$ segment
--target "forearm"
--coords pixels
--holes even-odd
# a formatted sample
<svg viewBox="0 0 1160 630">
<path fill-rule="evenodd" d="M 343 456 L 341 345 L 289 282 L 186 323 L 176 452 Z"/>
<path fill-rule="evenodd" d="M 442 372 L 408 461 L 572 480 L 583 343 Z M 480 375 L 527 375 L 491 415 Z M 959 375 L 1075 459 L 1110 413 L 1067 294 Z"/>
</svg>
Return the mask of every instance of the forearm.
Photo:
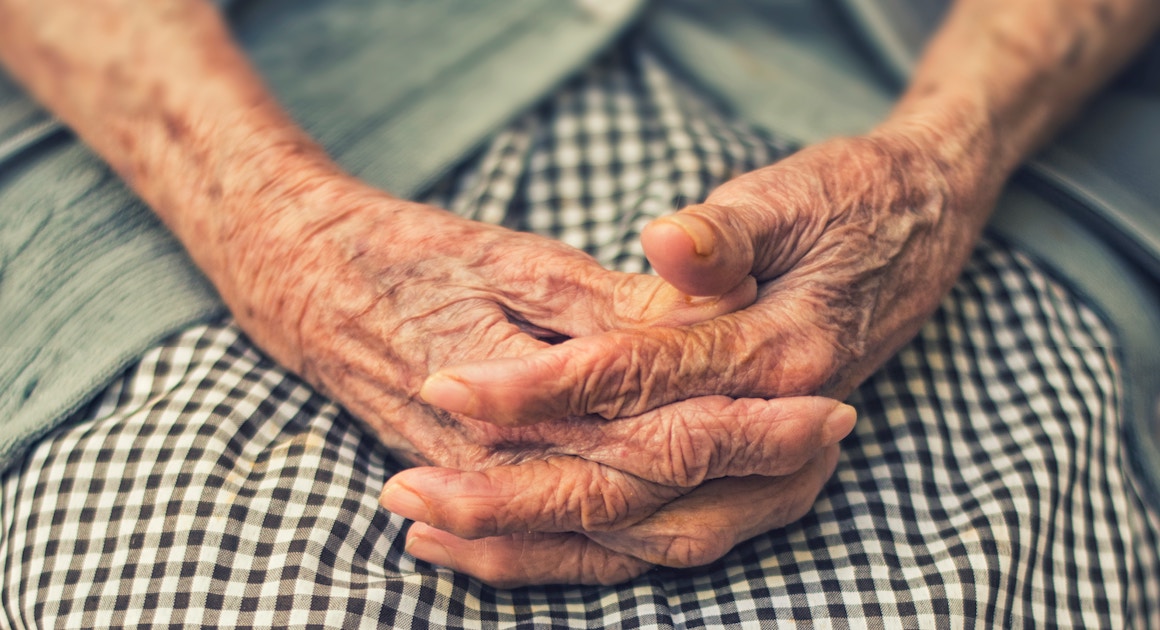
<svg viewBox="0 0 1160 630">
<path fill-rule="evenodd" d="M 244 218 L 238 215 L 260 195 L 272 193 L 281 176 L 296 165 L 323 164 L 326 157 L 280 109 L 232 41 L 217 10 L 205 0 L 0 0 L 0 59 L 28 90 L 72 127 L 86 143 L 102 156 L 175 232 L 212 279 L 231 263 L 221 244 Z"/>
<path fill-rule="evenodd" d="M 1160 4 L 1152 0 L 958 0 L 924 55 L 911 84 L 886 126 L 909 126 L 935 139 L 939 158 L 953 170 L 969 173 L 970 185 L 999 184 L 1074 113 L 1088 97 L 1137 51 L 1160 24 Z"/>
<path fill-rule="evenodd" d="M 860 382 L 912 337 L 959 275 L 990 215 L 1003 186 L 1016 168 L 1070 118 L 1145 42 L 1160 23 L 1160 4 L 1153 0 L 958 0 L 921 60 L 911 84 L 890 116 L 870 136 L 877 151 L 872 162 L 886 155 L 892 176 L 883 184 L 867 187 L 861 174 L 849 188 L 853 207 L 869 198 L 878 199 L 870 233 L 867 259 L 890 259 L 889 270 L 874 281 L 854 285 L 878 295 L 877 304 L 890 303 L 890 308 L 871 309 L 864 321 L 867 342 L 861 348 L 849 341 L 853 357 L 831 382 L 839 395 Z M 854 165 L 872 173 L 874 167 Z"/>
</svg>

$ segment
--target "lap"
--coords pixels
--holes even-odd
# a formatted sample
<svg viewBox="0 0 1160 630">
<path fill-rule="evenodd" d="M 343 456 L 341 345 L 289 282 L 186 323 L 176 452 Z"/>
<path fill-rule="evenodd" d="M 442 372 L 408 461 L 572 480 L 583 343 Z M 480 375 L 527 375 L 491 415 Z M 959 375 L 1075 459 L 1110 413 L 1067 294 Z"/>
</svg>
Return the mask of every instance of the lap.
<svg viewBox="0 0 1160 630">
<path fill-rule="evenodd" d="M 862 415 L 834 475 L 811 512 L 797 523 L 746 542 L 712 566 L 690 571 L 658 570 L 622 586 L 497 590 L 410 558 L 402 549 L 406 521 L 377 507 L 378 491 L 398 466 L 365 426 L 262 355 L 228 319 L 191 329 L 157 347 L 2 479 L 0 546 L 4 607 L 13 627 L 155 624 L 353 627 L 421 622 L 452 627 L 492 622 L 529 625 L 698 627 L 750 622 L 808 620 L 824 625 L 938 625 L 979 617 L 994 625 L 1128 626 L 1156 619 L 1160 577 L 1156 559 L 1138 551 L 1157 548 L 1157 519 L 1134 494 L 1120 439 L 1120 383 L 1114 337 L 1097 312 L 1045 270 L 998 239 L 984 239 L 952 292 L 920 334 L 851 398 Z M 593 70 L 507 130 L 443 190 L 440 201 L 471 217 L 549 234 L 589 250 L 607 265 L 635 271 L 645 265 L 634 236 L 648 219 L 704 195 L 715 182 L 778 157 L 788 145 L 731 123 L 683 89 L 647 54 L 631 51 Z"/>
</svg>

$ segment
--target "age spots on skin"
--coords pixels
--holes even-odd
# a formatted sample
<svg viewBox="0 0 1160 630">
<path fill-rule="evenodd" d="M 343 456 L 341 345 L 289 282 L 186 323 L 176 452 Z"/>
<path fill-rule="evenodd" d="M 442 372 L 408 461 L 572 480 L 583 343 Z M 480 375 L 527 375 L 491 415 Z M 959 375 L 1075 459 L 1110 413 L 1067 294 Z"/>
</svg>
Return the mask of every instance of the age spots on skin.
<svg viewBox="0 0 1160 630">
<path fill-rule="evenodd" d="M 165 131 L 168 139 L 172 142 L 180 144 L 184 143 L 190 136 L 190 129 L 186 122 L 169 110 L 164 110 L 161 115 Z"/>
<path fill-rule="evenodd" d="M 1102 26 L 1108 26 L 1112 23 L 1115 17 L 1115 14 L 1110 2 L 1101 2 L 1096 4 L 1095 9 L 1096 16 Z"/>
<path fill-rule="evenodd" d="M 1064 64 L 1066 68 L 1073 69 L 1079 65 L 1082 60 L 1087 49 L 1087 37 L 1082 33 L 1077 33 L 1069 46 L 1064 58 Z"/>
</svg>

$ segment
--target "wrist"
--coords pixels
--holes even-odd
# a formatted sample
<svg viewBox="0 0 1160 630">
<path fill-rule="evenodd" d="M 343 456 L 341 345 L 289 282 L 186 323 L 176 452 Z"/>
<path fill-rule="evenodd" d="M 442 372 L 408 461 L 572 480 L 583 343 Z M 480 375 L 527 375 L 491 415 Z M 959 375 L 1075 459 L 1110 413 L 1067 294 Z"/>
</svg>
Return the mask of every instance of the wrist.
<svg viewBox="0 0 1160 630">
<path fill-rule="evenodd" d="M 350 179 L 330 164 L 303 157 L 297 151 L 272 148 L 261 162 L 250 162 L 251 169 L 236 175 L 241 181 L 234 186 L 235 193 L 213 210 L 199 215 L 195 230 L 183 234 L 181 239 L 199 267 L 207 275 L 242 328 L 279 363 L 302 375 L 304 350 L 300 321 L 323 283 L 336 280 L 326 274 L 341 267 L 344 246 L 333 229 L 354 213 L 347 194 L 339 193 Z"/>
<path fill-rule="evenodd" d="M 1002 144 L 985 112 L 968 102 L 943 102 L 915 103 L 904 100 L 890 117 L 869 134 L 871 138 L 889 143 L 907 155 L 906 163 L 925 170 L 928 177 L 941 179 L 945 184 L 945 193 L 955 200 L 966 202 L 996 195 L 1017 167 L 1019 160 L 1009 153 Z"/>
</svg>

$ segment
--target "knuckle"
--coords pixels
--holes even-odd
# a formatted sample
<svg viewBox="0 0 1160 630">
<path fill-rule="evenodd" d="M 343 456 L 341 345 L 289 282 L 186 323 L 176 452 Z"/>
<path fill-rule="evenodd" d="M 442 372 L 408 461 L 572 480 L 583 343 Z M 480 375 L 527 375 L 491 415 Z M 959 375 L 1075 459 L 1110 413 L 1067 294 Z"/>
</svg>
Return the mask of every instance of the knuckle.
<svg viewBox="0 0 1160 630">
<path fill-rule="evenodd" d="M 781 408 L 763 410 L 765 417 L 763 421 L 750 423 L 745 426 L 743 432 L 743 447 L 732 455 L 734 464 L 744 466 L 749 473 L 775 477 L 797 472 L 812 457 L 816 455 L 821 432 L 821 424 L 816 422 L 801 422 L 788 416 L 789 412 Z"/>
<path fill-rule="evenodd" d="M 547 374 L 558 374 L 563 373 L 568 364 L 567 357 L 559 353 L 543 352 L 529 354 L 524 358 L 530 371 L 534 373 Z"/>
<path fill-rule="evenodd" d="M 578 522 L 579 526 L 586 529 L 590 527 L 596 529 L 606 526 L 611 516 L 606 510 L 616 510 L 616 501 L 611 496 L 607 507 L 597 485 L 597 481 L 593 478 L 586 479 L 562 470 L 556 476 L 555 495 L 541 505 L 540 510 L 547 519 L 561 523 Z"/>
<path fill-rule="evenodd" d="M 720 558 L 731 548 L 725 536 L 715 532 L 699 532 L 694 534 L 680 533 L 671 535 L 666 543 L 662 557 L 662 564 L 676 568 L 688 568 L 706 565 Z"/>
<path fill-rule="evenodd" d="M 644 366 L 651 365 L 650 354 L 642 345 L 637 337 L 624 334 L 615 334 L 602 337 L 598 345 L 593 348 L 594 359 L 580 378 L 583 385 L 572 392 L 574 400 L 572 407 L 579 412 L 596 414 L 607 419 L 635 415 L 641 412 L 642 403 L 645 399 L 644 393 L 653 391 L 655 386 L 649 373 Z"/>
<path fill-rule="evenodd" d="M 601 484 L 597 487 L 593 487 L 583 502 L 581 510 L 581 520 L 584 530 L 589 531 L 607 530 L 631 518 L 634 509 L 631 499 L 618 484 Z"/>
<path fill-rule="evenodd" d="M 738 428 L 730 430 L 705 430 L 709 444 L 707 450 L 712 458 L 708 465 L 713 478 L 729 476 L 766 475 L 779 456 L 778 441 L 771 438 L 771 426 L 767 419 L 767 410 L 758 407 L 764 405 L 764 401 L 750 399 L 734 400 L 727 399 L 717 406 L 720 410 L 716 415 L 731 418 L 740 418 L 744 421 L 732 425 Z"/>
<path fill-rule="evenodd" d="M 619 471 L 602 466 L 598 471 L 593 471 L 586 483 L 578 481 L 570 484 L 560 484 L 564 495 L 556 504 L 566 508 L 557 513 L 578 514 L 580 528 L 584 531 L 607 531 L 619 528 L 635 522 L 643 511 L 647 510 L 653 503 L 649 495 L 641 490 L 631 477 Z"/>
<path fill-rule="evenodd" d="M 494 506 L 488 506 L 460 507 L 453 510 L 446 511 L 443 519 L 446 523 L 435 523 L 434 525 L 463 539 L 478 539 L 501 534 L 503 527 L 498 517 L 498 513 Z"/>
<path fill-rule="evenodd" d="M 684 488 L 699 486 L 708 477 L 714 448 L 704 448 L 703 440 L 698 440 L 694 433 L 704 436 L 711 434 L 704 432 L 697 432 L 695 428 L 696 421 L 685 412 L 676 412 L 677 419 L 668 435 L 666 454 L 668 482 Z"/>
<path fill-rule="evenodd" d="M 632 579 L 644 573 L 650 568 L 649 564 L 636 558 L 598 548 L 596 544 L 590 542 L 586 547 L 581 563 L 582 582 L 593 582 L 605 586 L 612 586 Z"/>
<path fill-rule="evenodd" d="M 709 372 L 705 374 L 722 394 L 746 393 L 759 395 L 764 392 L 752 392 L 759 379 L 766 354 L 755 354 L 751 340 L 761 338 L 748 330 L 742 313 L 727 317 L 716 318 L 711 324 L 696 327 L 695 342 L 700 350 L 700 354 L 686 353 L 686 361 L 697 360 L 698 356 L 706 358 L 699 360 L 706 363 L 685 366 L 684 372 Z"/>
</svg>

